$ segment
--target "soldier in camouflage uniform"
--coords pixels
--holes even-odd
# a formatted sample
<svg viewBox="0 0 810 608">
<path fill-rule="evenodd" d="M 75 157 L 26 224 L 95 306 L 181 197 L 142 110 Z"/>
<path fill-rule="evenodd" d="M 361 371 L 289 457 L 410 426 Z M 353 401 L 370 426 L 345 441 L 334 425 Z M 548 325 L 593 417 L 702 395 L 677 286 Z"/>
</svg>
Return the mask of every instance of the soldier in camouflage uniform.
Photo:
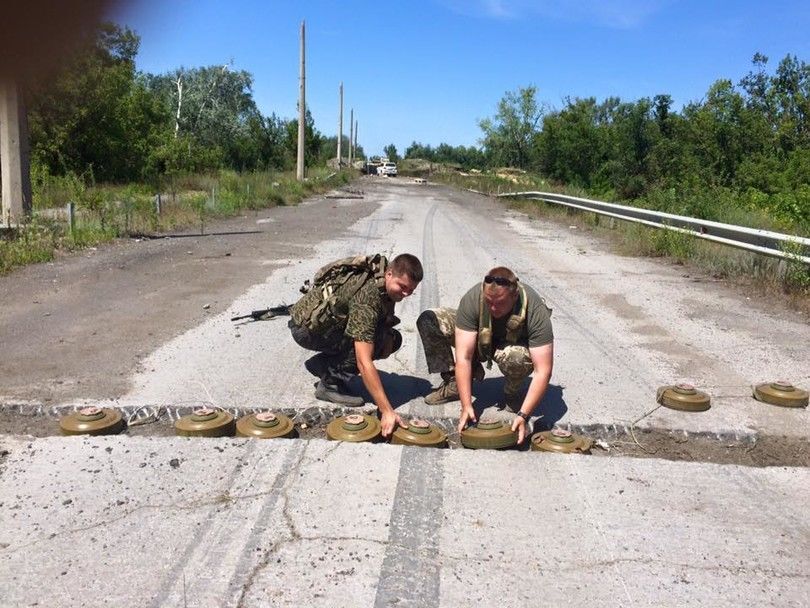
<svg viewBox="0 0 810 608">
<path fill-rule="evenodd" d="M 395 303 L 412 294 L 424 275 L 419 259 L 409 254 L 400 254 L 389 264 L 383 256 L 361 257 L 338 261 L 321 269 L 312 288 L 290 308 L 291 319 L 289 325 L 294 341 L 304 348 L 319 352 L 305 362 L 306 369 L 319 378 L 314 395 L 319 399 L 349 406 L 360 406 L 364 404 L 362 397 L 351 394 L 346 385 L 358 373 L 380 411 L 383 434 L 389 436 L 397 424 L 403 424 L 389 402 L 373 360 L 386 358 L 401 346 L 402 336 L 394 327 L 400 321 L 394 314 Z"/>
<path fill-rule="evenodd" d="M 504 405 L 517 413 L 512 429 L 518 431 L 520 443 L 526 435 L 526 423 L 547 389 L 553 365 L 553 335 L 549 310 L 542 298 L 531 288 L 520 283 L 511 270 L 499 266 L 489 271 L 482 282 L 469 290 L 461 300 L 458 309 L 438 308 L 424 311 L 416 321 L 425 352 L 429 373 L 441 373 L 442 383 L 424 398 L 427 404 L 434 405 L 460 400 L 462 410 L 459 425 L 459 431 L 471 420 L 476 420 L 472 404 L 472 379 L 483 380 L 485 373 L 482 360 L 489 366 L 495 361 L 504 376 Z M 525 397 L 521 391 L 525 378 L 535 372 Z"/>
</svg>

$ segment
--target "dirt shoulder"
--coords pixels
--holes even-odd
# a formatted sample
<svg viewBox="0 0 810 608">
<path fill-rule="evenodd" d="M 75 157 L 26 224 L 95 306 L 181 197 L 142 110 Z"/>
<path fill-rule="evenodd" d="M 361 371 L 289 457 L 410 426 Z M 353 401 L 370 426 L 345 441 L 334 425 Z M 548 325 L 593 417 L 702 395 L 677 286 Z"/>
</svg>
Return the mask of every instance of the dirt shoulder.
<svg viewBox="0 0 810 608">
<path fill-rule="evenodd" d="M 294 207 L 277 207 L 206 225 L 206 237 L 190 232 L 174 238 L 144 239 L 123 239 L 102 247 L 60 257 L 57 261 L 22 268 L 0 279 L 0 342 L 3 354 L 0 364 L 0 401 L 37 401 L 45 404 L 73 399 L 115 398 L 127 392 L 130 376 L 141 358 L 175 336 L 200 323 L 207 316 L 225 311 L 233 299 L 252 285 L 263 281 L 277 260 L 307 256 L 318 242 L 335 236 L 377 207 L 361 198 L 337 199 L 319 196 Z"/>
</svg>

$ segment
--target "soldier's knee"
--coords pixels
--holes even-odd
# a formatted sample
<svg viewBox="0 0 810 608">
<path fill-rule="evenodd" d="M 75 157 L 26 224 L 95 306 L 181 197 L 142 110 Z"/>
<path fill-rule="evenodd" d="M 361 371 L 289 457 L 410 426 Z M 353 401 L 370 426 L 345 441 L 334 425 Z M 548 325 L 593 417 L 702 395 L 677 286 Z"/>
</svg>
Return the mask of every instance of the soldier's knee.
<svg viewBox="0 0 810 608">
<path fill-rule="evenodd" d="M 533 364 L 528 349 L 520 346 L 508 346 L 495 352 L 494 358 L 504 376 L 513 376 L 517 377 L 527 375 L 531 373 L 533 369 Z"/>
<path fill-rule="evenodd" d="M 374 359 L 386 359 L 392 354 L 400 349 L 402 345 L 402 334 L 397 330 L 392 328 L 387 330 L 385 335 L 382 340 L 377 351 L 374 354 Z"/>
<path fill-rule="evenodd" d="M 428 333 L 433 333 L 433 330 L 438 330 L 438 320 L 435 311 L 431 309 L 429 309 L 422 312 L 417 319 L 416 325 L 421 337 L 424 336 Z"/>
</svg>

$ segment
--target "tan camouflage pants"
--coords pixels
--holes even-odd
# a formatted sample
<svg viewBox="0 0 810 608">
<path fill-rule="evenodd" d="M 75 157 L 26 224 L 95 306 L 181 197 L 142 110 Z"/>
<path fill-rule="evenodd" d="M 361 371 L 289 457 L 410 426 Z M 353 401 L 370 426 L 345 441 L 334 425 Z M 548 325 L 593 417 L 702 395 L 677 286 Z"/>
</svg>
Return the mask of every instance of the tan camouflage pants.
<svg viewBox="0 0 810 608">
<path fill-rule="evenodd" d="M 453 353 L 456 309 L 442 308 L 429 309 L 421 313 L 416 323 L 424 349 L 429 373 L 441 373 L 443 378 L 448 379 L 454 374 L 455 361 Z M 493 359 L 498 366 L 505 379 L 505 391 L 507 395 L 516 394 L 520 389 L 525 378 L 533 372 L 533 366 L 527 346 L 505 345 L 494 350 Z M 478 354 L 476 350 L 474 361 L 478 361 Z"/>
</svg>

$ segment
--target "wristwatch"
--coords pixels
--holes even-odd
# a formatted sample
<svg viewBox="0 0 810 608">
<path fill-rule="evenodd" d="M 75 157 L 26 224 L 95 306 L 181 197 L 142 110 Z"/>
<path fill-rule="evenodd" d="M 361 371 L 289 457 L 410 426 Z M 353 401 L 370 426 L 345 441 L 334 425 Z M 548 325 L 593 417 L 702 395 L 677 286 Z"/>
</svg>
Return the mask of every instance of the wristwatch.
<svg viewBox="0 0 810 608">
<path fill-rule="evenodd" d="M 521 417 L 525 422 L 528 422 L 529 416 L 529 414 L 527 414 L 521 411 L 520 410 L 517 414 L 517 416 Z"/>
</svg>

